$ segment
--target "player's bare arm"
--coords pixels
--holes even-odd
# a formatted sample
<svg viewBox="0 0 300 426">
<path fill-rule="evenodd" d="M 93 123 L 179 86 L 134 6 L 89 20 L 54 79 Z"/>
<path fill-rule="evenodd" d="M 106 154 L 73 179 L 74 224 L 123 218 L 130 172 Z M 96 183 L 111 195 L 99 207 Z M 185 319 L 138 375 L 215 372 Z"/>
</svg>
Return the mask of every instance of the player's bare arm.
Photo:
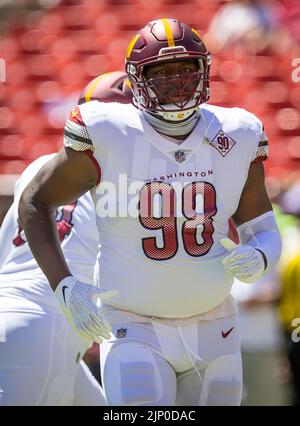
<svg viewBox="0 0 300 426">
<path fill-rule="evenodd" d="M 221 240 L 221 244 L 231 253 L 222 261 L 226 270 L 231 273 L 241 281 L 248 283 L 255 281 L 271 269 L 277 262 L 281 253 L 281 239 L 274 215 L 272 210 L 272 206 L 267 193 L 264 181 L 264 168 L 262 162 L 252 162 L 250 166 L 247 180 L 241 196 L 238 208 L 236 212 L 232 217 L 238 228 L 241 244 L 239 247 L 228 239 Z"/>
<path fill-rule="evenodd" d="M 87 154 L 75 151 L 69 148 L 63 148 L 53 160 L 43 167 L 23 192 L 19 205 L 19 217 L 24 229 L 30 248 L 40 267 L 45 274 L 61 306 L 63 312 L 73 328 L 83 339 L 100 343 L 101 337 L 109 338 L 111 329 L 104 317 L 101 310 L 101 303 L 104 299 L 113 296 L 116 291 L 101 291 L 96 287 L 79 281 L 71 274 L 62 252 L 59 242 L 55 224 L 54 213 L 57 207 L 74 201 L 94 186 L 98 181 L 98 173 L 93 161 Z"/>
<path fill-rule="evenodd" d="M 91 159 L 84 153 L 75 151 L 69 148 L 62 148 L 55 158 L 48 162 L 39 172 L 23 192 L 19 205 L 19 217 L 24 230 L 31 250 L 39 265 L 48 279 L 51 286 L 54 290 L 62 279 L 71 275 L 61 250 L 56 228 L 55 219 L 55 210 L 58 206 L 67 204 L 75 200 L 94 186 L 97 181 L 97 171 Z"/>
<path fill-rule="evenodd" d="M 233 217 L 234 223 L 238 226 L 268 211 L 272 210 L 272 206 L 267 193 L 264 180 L 264 167 L 262 162 L 252 162 L 250 166 L 249 171 L 248 178 L 245 185 L 241 196 L 239 205 L 237 210 Z"/>
</svg>

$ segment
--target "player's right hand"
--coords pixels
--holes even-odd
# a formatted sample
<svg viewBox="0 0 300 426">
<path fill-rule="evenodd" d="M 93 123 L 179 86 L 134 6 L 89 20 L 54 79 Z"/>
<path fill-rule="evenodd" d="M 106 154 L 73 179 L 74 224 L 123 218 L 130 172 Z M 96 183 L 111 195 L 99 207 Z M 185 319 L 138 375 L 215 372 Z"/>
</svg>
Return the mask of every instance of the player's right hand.
<svg viewBox="0 0 300 426">
<path fill-rule="evenodd" d="M 118 290 L 102 290 L 95 286 L 84 283 L 77 280 L 72 276 L 68 276 L 61 281 L 54 292 L 67 319 L 79 336 L 90 343 L 93 341 L 97 343 L 101 343 L 103 338 L 108 340 L 110 337 L 111 327 L 105 318 L 103 312 L 103 301 L 116 295 Z"/>
</svg>

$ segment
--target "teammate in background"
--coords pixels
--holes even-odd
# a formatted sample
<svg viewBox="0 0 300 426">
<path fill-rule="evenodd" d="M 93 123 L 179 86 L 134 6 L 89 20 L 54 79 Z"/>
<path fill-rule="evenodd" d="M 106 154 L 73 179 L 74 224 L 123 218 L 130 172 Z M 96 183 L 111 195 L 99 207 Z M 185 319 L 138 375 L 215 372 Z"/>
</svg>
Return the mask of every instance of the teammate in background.
<svg viewBox="0 0 300 426">
<path fill-rule="evenodd" d="M 94 339 L 106 328 L 105 318 L 112 324 L 113 336 L 101 345 L 102 378 L 109 405 L 240 405 L 242 378 L 239 335 L 236 320 L 236 305 L 229 293 L 234 276 L 247 284 L 256 280 L 275 266 L 280 255 L 281 240 L 264 184 L 263 160 L 267 158 L 267 140 L 262 124 L 253 114 L 238 108 L 229 109 L 208 105 L 210 56 L 197 31 L 175 19 L 160 19 L 149 23 L 136 34 L 129 44 L 126 56 L 126 68 L 133 91 L 135 106 L 110 103 L 89 102 L 74 109 L 66 123 L 64 147 L 57 156 L 42 169 L 23 193 L 19 208 L 20 218 L 33 253 L 48 279 L 69 321 Z M 55 216 L 50 212 L 62 203 L 70 202 L 89 189 L 93 198 L 101 240 L 100 283 L 102 288 L 119 291 L 112 298 L 96 306 L 91 299 L 93 295 L 69 268 L 61 250 L 53 225 Z M 240 246 L 227 239 L 228 221 L 231 216 L 238 227 Z M 84 322 L 90 312 L 95 321 Z"/>
<path fill-rule="evenodd" d="M 0 405 L 97 405 L 106 405 L 102 390 L 81 359 L 89 345 L 74 333 L 62 313 L 47 280 L 33 258 L 18 218 L 18 202 L 23 190 L 41 167 L 56 154 L 41 157 L 28 167 L 17 182 L 14 202 L 5 216 L 0 233 Z M 58 209 L 56 213 L 56 224 L 63 251 L 71 268 L 85 282 L 92 284 L 99 241 L 94 208 L 89 194 L 85 194 L 73 203 Z M 130 101 L 131 97 L 120 86 L 127 74 L 117 71 L 97 77 L 97 84 L 93 84 L 93 92 L 90 84 L 81 92 L 103 101 Z"/>
<path fill-rule="evenodd" d="M 132 93 L 130 84 L 126 73 L 122 71 L 113 71 L 101 75 L 95 78 L 87 84 L 81 93 L 79 97 L 78 105 L 80 104 L 96 100 L 103 102 L 117 102 L 127 104 L 132 101 Z"/>
<path fill-rule="evenodd" d="M 0 232 L 0 250 L 9 250 L 2 263 L 0 273 L 0 405 L 83 405 L 105 405 L 105 400 L 100 387 L 87 368 L 80 360 L 90 345 L 79 337 L 71 328 L 62 313 L 45 276 L 38 266 L 29 249 L 23 229 L 18 220 L 18 202 L 23 190 L 42 166 L 56 155 L 53 154 L 41 157 L 32 163 L 23 173 L 17 182 L 14 197 L 14 202 L 4 220 L 4 227 Z M 94 267 L 98 251 L 98 236 L 95 221 L 95 214 L 90 196 L 86 194 L 76 201 L 58 209 L 56 213 L 56 224 L 63 250 L 71 269 L 86 283 L 92 284 Z M 82 221 L 87 221 L 85 227 L 81 226 Z"/>
</svg>

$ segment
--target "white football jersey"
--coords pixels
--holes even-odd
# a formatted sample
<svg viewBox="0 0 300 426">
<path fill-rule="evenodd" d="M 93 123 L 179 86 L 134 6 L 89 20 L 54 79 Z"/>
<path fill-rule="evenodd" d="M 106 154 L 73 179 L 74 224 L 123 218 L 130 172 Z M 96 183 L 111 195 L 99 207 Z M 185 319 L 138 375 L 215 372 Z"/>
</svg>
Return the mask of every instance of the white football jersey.
<svg viewBox="0 0 300 426">
<path fill-rule="evenodd" d="M 168 318 L 184 318 L 210 311 L 226 299 L 230 293 L 233 277 L 225 271 L 221 261 L 226 251 L 220 244 L 220 239 L 227 236 L 229 219 L 237 209 L 251 161 L 267 156 L 267 143 L 261 122 L 252 114 L 239 108 L 230 109 L 207 105 L 201 106 L 201 117 L 191 134 L 180 145 L 156 132 L 144 118 L 143 113 L 131 105 L 107 104 L 93 101 L 76 108 L 70 115 L 65 128 L 65 146 L 92 154 L 98 167 L 100 183 L 91 192 L 95 204 L 98 228 L 101 236 L 100 277 L 100 287 L 119 290 L 119 294 L 108 302 L 115 307 L 144 315 Z"/>
<path fill-rule="evenodd" d="M 11 297 L 15 300 L 20 298 L 20 311 L 22 307 L 22 299 L 26 298 L 27 300 L 43 306 L 57 306 L 57 302 L 49 283 L 33 257 L 26 239 L 25 234 L 18 220 L 18 205 L 22 192 L 43 165 L 56 155 L 50 154 L 39 158 L 29 165 L 17 182 L 15 187 L 14 202 L 4 220 L 4 226 L 0 231 L 0 250 L 4 249 L 6 254 L 5 259 L 1 258 L 0 271 L 0 296 Z M 89 284 L 93 283 L 94 268 L 98 252 L 99 239 L 96 225 L 95 210 L 90 193 L 86 193 L 75 202 L 57 209 L 56 216 L 57 229 L 63 252 L 69 267 L 74 276 L 80 280 Z"/>
<path fill-rule="evenodd" d="M 14 205 L 11 205 L 4 218 L 1 225 L 0 230 L 0 270 L 10 251 L 10 244 L 7 244 L 8 241 L 12 241 L 14 237 L 14 233 L 15 231 L 13 227 L 14 207 Z"/>
</svg>

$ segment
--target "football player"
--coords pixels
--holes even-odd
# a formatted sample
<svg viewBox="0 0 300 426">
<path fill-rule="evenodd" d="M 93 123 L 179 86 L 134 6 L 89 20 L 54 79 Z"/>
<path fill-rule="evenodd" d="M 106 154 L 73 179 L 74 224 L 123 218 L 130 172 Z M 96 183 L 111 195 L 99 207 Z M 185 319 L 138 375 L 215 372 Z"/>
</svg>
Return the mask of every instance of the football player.
<svg viewBox="0 0 300 426">
<path fill-rule="evenodd" d="M 22 227 L 17 220 L 18 202 L 22 191 L 41 167 L 56 154 L 41 157 L 28 167 L 16 183 L 14 202 L 4 220 L 4 226 L 0 233 L 0 248 L 8 251 L 0 270 L 0 320 L 2 332 L 0 342 L 0 405 L 66 405 L 74 403 L 74 394 L 76 373 L 79 378 L 81 389 L 86 379 L 90 384 L 91 390 L 88 394 L 86 389 L 82 389 L 84 397 L 88 403 L 103 405 L 105 400 L 101 393 L 101 388 L 80 360 L 90 345 L 79 337 L 72 329 L 62 314 L 46 278 L 38 266 L 30 251 Z M 86 283 L 93 283 L 93 271 L 98 251 L 98 236 L 95 221 L 95 214 L 89 194 L 86 194 L 76 201 L 58 209 L 56 213 L 56 224 L 63 250 L 70 266 L 81 278 Z M 88 221 L 85 227 L 80 226 L 82 221 Z M 89 399 L 95 391 L 93 399 Z M 75 402 L 81 404 L 80 400 Z"/>
<path fill-rule="evenodd" d="M 281 240 L 264 183 L 263 161 L 267 158 L 268 142 L 261 122 L 252 114 L 240 108 L 223 108 L 205 104 L 209 99 L 209 73 L 211 58 L 197 31 L 178 20 L 169 18 L 149 22 L 131 39 L 126 54 L 126 69 L 133 92 L 135 106 L 110 103 L 89 102 L 73 109 L 66 124 L 64 146 L 56 157 L 44 166 L 23 193 L 19 207 L 20 219 L 33 253 L 48 280 L 68 319 L 81 332 L 94 338 L 105 329 L 106 320 L 112 324 L 112 336 L 101 345 L 102 378 L 108 405 L 239 405 L 241 397 L 242 371 L 235 301 L 229 294 L 234 277 L 248 284 L 272 269 L 280 256 Z M 93 294 L 68 267 L 55 232 L 53 209 L 75 199 L 90 189 L 94 203 L 101 244 L 100 269 L 100 284 L 103 289 L 119 291 L 112 298 L 94 305 Z M 230 216 L 238 227 L 240 244 L 236 244 L 227 238 Z"/>
<path fill-rule="evenodd" d="M 81 359 L 93 340 L 87 342 L 81 339 L 72 329 L 61 312 L 57 301 L 45 277 L 33 257 L 18 219 L 18 201 L 23 190 L 42 166 L 56 155 L 52 154 L 40 158 L 32 163 L 23 173 L 16 185 L 14 201 L 4 219 L 0 233 L 0 405 L 98 405 L 106 405 L 102 390 Z M 98 233 L 96 225 L 95 212 L 90 194 L 86 193 L 75 202 L 56 209 L 56 225 L 62 249 L 70 267 L 76 276 L 80 276 L 82 281 L 89 284 L 93 284 L 93 273 L 98 251 Z M 108 101 L 130 102 L 131 98 L 126 91 L 125 81 L 127 74 L 117 71 L 98 77 L 85 87 L 80 97 L 80 101 L 88 98 Z"/>
</svg>

